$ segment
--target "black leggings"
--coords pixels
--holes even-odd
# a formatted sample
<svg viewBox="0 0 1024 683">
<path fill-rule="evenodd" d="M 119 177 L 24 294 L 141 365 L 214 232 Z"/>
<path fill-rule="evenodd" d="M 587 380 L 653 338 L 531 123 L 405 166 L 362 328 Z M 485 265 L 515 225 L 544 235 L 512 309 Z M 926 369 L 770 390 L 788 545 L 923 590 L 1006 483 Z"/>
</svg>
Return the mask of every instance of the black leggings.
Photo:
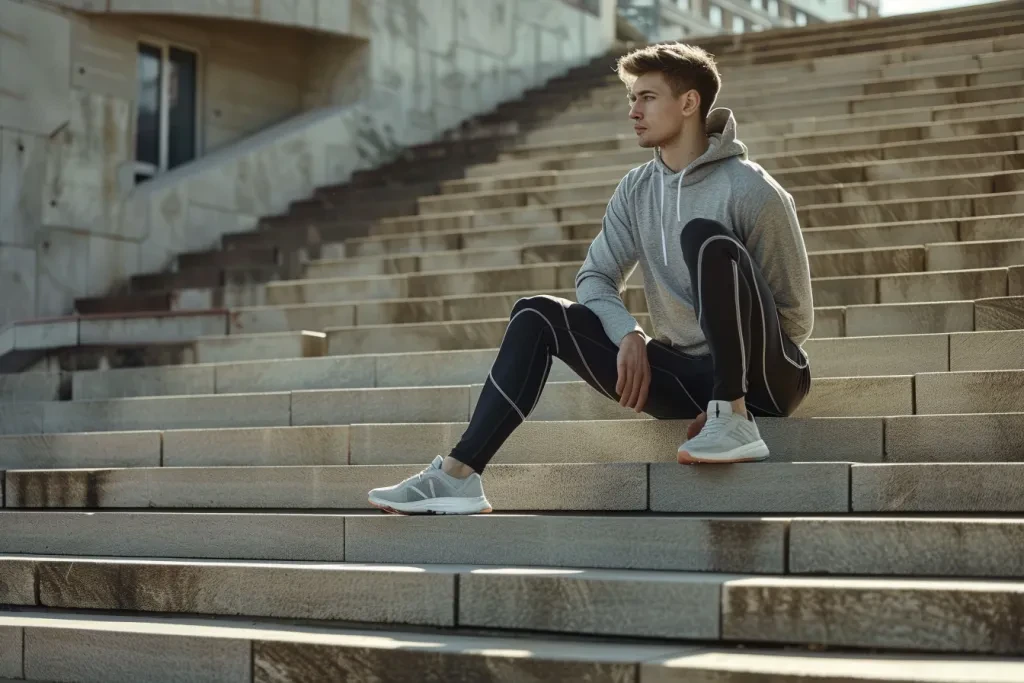
<svg viewBox="0 0 1024 683">
<path fill-rule="evenodd" d="M 688 223 L 682 234 L 681 245 L 698 301 L 696 312 L 711 351 L 709 356 L 690 356 L 654 339 L 646 346 L 652 376 L 644 412 L 658 419 L 692 419 L 704 411 L 709 400 L 731 401 L 745 396 L 748 409 L 756 416 L 787 416 L 793 413 L 810 389 L 810 371 L 798 347 L 782 332 L 769 286 L 743 246 L 725 227 L 714 221 L 698 219 Z M 528 417 L 538 403 L 554 358 L 558 357 L 595 389 L 618 403 L 620 396 L 616 393 L 618 346 L 609 339 L 597 315 L 581 304 L 543 295 L 520 299 L 514 306 L 506 332 L 466 432 L 450 455 L 480 473 L 513 431 Z"/>
</svg>

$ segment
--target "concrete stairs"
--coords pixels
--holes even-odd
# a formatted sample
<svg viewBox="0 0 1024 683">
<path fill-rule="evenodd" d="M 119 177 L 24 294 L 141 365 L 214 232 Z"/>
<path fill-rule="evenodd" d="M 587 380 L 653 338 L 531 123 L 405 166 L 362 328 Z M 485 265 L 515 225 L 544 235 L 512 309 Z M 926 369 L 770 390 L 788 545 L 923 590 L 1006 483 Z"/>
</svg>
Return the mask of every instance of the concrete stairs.
<svg viewBox="0 0 1024 683">
<path fill-rule="evenodd" d="M 609 58 L 588 66 L 342 187 L 323 188 L 252 233 L 227 237 L 221 250 L 181 255 L 177 273 L 139 276 L 127 296 L 82 302 L 83 314 L 63 320 L 27 321 L 0 333 L 0 351 L 55 354 L 35 372 L 0 374 L 0 681 L 613 681 L 622 683 L 863 681 L 1024 681 L 1024 521 L 1024 3 L 1013 1 L 941 13 L 712 38 L 726 82 L 720 103 L 735 108 L 741 140 L 794 196 L 810 256 L 816 309 L 815 333 L 805 346 L 814 378 L 810 394 L 794 418 L 758 420 L 773 456 L 762 464 L 682 468 L 673 458 L 688 423 L 650 419 L 607 401 L 557 360 L 536 411 L 507 442 L 484 478 L 494 515 L 419 518 L 382 515 L 367 504 L 366 490 L 407 477 L 456 444 L 469 419 L 516 299 L 541 293 L 574 298 L 573 280 L 619 177 L 650 157 L 627 134 L 621 86 L 608 82 Z M 647 309 L 638 273 L 623 296 L 643 325 Z"/>
</svg>

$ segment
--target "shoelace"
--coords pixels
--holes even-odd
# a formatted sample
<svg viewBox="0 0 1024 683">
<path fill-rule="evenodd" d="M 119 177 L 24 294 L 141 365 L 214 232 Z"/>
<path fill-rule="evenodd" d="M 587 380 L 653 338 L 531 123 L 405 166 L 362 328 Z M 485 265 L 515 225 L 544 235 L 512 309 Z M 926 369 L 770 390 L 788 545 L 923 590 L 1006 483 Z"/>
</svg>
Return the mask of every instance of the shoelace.
<svg viewBox="0 0 1024 683">
<path fill-rule="evenodd" d="M 709 417 L 706 423 L 696 438 L 711 438 L 715 437 L 728 426 L 729 422 L 728 418 L 721 417 L 717 418 L 713 417 Z"/>
</svg>

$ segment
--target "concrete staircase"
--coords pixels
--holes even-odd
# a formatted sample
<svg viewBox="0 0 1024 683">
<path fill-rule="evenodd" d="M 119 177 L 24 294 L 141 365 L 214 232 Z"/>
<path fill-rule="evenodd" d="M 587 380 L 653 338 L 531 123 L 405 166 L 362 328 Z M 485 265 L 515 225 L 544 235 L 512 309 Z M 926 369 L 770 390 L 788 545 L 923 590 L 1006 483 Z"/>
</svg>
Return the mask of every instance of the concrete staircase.
<svg viewBox="0 0 1024 683">
<path fill-rule="evenodd" d="M 726 80 L 719 104 L 735 109 L 741 139 L 795 197 L 811 260 L 817 322 L 806 348 L 814 377 L 811 393 L 794 418 L 759 421 L 774 457 L 761 464 L 681 468 L 673 458 L 687 423 L 646 419 L 607 401 L 557 361 L 537 410 L 504 446 L 485 476 L 492 516 L 418 518 L 383 515 L 369 508 L 365 492 L 416 472 L 459 440 L 517 298 L 536 292 L 573 297 L 573 279 L 618 178 L 649 158 L 627 131 L 622 88 L 606 76 L 612 57 L 467 125 L 457 136 L 409 152 L 408 160 L 319 193 L 210 253 L 181 255 L 179 272 L 135 278 L 133 294 L 85 303 L 106 313 L 15 327 L 23 350 L 76 340 L 149 339 L 166 328 L 167 345 L 132 356 L 135 367 L 96 370 L 66 354 L 58 371 L 0 375 L 0 469 L 5 470 L 0 536 L 0 681 L 575 681 L 637 683 L 797 683 L 835 681 L 1020 682 L 1024 678 L 1024 213 L 1024 1 L 961 10 L 711 39 Z M 641 282 L 634 278 L 624 299 L 646 324 Z M 232 276 L 250 268 L 277 277 Z"/>
</svg>

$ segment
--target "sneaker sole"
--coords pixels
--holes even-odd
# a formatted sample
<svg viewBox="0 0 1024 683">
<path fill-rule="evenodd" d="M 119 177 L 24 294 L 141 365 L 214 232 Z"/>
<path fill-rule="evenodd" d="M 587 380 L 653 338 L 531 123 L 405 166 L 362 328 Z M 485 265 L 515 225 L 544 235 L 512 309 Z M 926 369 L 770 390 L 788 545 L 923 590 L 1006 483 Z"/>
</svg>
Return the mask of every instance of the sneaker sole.
<svg viewBox="0 0 1024 683">
<path fill-rule="evenodd" d="M 719 454 L 711 453 L 691 452 L 681 446 L 677 452 L 677 461 L 681 464 L 702 464 L 707 463 L 726 464 L 761 461 L 769 457 L 769 451 L 763 440 L 759 440 L 728 452 Z"/>
<path fill-rule="evenodd" d="M 458 515 L 481 514 L 491 513 L 493 510 L 486 498 L 474 498 L 464 499 L 458 498 L 438 499 L 412 503 L 398 504 L 376 500 L 371 497 L 367 500 L 372 506 L 390 513 L 407 515 L 422 514 L 435 514 Z"/>
</svg>

